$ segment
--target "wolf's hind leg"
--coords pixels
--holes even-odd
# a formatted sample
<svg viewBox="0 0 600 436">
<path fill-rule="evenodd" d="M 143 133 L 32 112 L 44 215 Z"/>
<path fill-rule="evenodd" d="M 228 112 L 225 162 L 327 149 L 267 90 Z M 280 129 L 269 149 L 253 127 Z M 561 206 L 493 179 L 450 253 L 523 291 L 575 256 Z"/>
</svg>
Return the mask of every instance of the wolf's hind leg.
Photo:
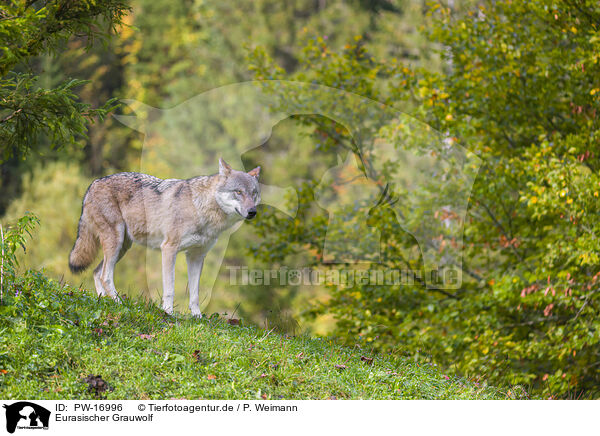
<svg viewBox="0 0 600 436">
<path fill-rule="evenodd" d="M 97 268 L 94 271 L 94 278 L 96 286 L 97 291 L 99 296 L 105 296 L 109 295 L 109 291 L 112 298 L 119 302 L 118 294 L 115 288 L 114 281 L 114 269 L 119 260 L 122 258 L 132 245 L 132 241 L 126 234 L 122 243 L 121 248 L 112 269 L 111 276 L 110 280 L 112 284 L 112 289 L 108 291 L 104 287 L 102 277 L 102 268 L 104 261 L 101 261 Z M 102 292 L 98 291 L 100 288 Z"/>
<path fill-rule="evenodd" d="M 127 234 L 125 234 L 124 237 L 120 251 L 116 262 L 120 261 L 122 258 L 131 247 L 132 245 L 132 240 L 129 238 Z"/>
<path fill-rule="evenodd" d="M 98 296 L 104 296 L 108 295 L 105 289 L 104 288 L 101 277 L 103 264 L 103 261 L 101 261 L 98 266 L 94 269 L 93 276 L 95 284 L 96 291 Z"/>
<path fill-rule="evenodd" d="M 105 237 L 101 242 L 103 247 L 104 255 L 102 270 L 101 275 L 101 280 L 104 288 L 115 301 L 120 301 L 114 282 L 114 269 L 117 262 L 120 258 L 122 249 L 124 245 L 125 234 L 125 225 L 123 223 L 117 225 L 115 231 Z"/>
</svg>

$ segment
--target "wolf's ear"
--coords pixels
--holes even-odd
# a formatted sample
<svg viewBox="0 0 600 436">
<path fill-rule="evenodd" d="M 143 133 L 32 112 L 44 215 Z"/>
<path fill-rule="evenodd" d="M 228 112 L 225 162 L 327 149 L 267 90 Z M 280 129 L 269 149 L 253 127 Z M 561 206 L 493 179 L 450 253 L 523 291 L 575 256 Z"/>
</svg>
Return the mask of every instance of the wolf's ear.
<svg viewBox="0 0 600 436">
<path fill-rule="evenodd" d="M 248 174 L 256 178 L 257 180 L 259 177 L 259 175 L 261 167 L 259 166 L 248 172 Z"/>
<path fill-rule="evenodd" d="M 219 158 L 219 174 L 222 175 L 227 175 L 232 169 L 230 165 L 225 162 L 222 158 Z"/>
</svg>

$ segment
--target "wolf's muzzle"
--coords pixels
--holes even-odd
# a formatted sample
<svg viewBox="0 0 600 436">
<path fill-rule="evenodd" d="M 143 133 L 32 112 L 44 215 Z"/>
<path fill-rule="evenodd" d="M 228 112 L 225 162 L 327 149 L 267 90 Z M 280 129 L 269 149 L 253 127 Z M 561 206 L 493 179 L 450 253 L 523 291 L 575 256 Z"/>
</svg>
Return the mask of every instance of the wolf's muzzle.
<svg viewBox="0 0 600 436">
<path fill-rule="evenodd" d="M 248 210 L 247 214 L 246 219 L 253 219 L 256 215 L 257 213 L 256 208 L 252 208 Z"/>
</svg>

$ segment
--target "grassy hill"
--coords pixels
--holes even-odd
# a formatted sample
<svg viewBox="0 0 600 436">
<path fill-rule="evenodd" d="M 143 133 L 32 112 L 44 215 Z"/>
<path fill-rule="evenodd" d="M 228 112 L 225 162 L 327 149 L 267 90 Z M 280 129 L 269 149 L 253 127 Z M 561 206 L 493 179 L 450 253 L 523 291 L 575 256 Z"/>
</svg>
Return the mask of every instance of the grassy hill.
<svg viewBox="0 0 600 436">
<path fill-rule="evenodd" d="M 29 272 L 4 288 L 4 302 L 0 307 L 0 399 L 78 399 L 103 397 L 109 399 L 365 399 L 500 399 L 514 397 L 514 392 L 505 392 L 446 376 L 433 366 L 420 366 L 403 358 L 369 354 L 364 350 L 340 346 L 330 340 L 305 337 L 288 337 L 253 326 L 247 326 L 215 316 L 198 320 L 178 316 L 168 317 L 155 304 L 127 299 L 120 305 L 107 298 L 98 299 L 92 292 L 59 284 L 36 272 Z"/>
</svg>

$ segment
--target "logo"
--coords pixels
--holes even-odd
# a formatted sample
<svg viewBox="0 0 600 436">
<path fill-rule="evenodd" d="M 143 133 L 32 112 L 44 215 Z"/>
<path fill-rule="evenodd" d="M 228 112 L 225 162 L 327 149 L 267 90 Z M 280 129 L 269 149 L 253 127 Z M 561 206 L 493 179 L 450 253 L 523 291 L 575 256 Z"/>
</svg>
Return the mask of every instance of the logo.
<svg viewBox="0 0 600 436">
<path fill-rule="evenodd" d="M 479 158 L 461 145 L 447 132 L 438 132 L 430 126 L 395 108 L 350 92 L 313 83 L 269 80 L 233 84 L 209 90 L 169 109 L 154 108 L 138 101 L 124 100 L 132 115 L 115 115 L 116 120 L 144 134 L 144 143 L 141 150 L 140 171 L 166 178 L 183 178 L 201 174 L 212 174 L 218 157 L 222 157 L 236 169 L 244 169 L 243 156 L 267 153 L 272 167 L 276 168 L 277 156 L 287 156 L 288 165 L 305 155 L 306 147 L 312 147 L 310 161 L 316 164 L 305 182 L 315 186 L 314 203 L 329 215 L 319 260 L 325 266 L 356 264 L 393 264 L 389 272 L 399 271 L 417 279 L 429 288 L 458 289 L 462 281 L 463 230 L 471 189 L 481 163 Z M 295 174 L 291 167 L 289 172 L 279 169 L 278 179 L 265 179 L 261 185 L 261 204 L 278 210 L 293 220 L 301 221 L 299 189 L 306 190 L 297 180 L 298 174 L 286 178 L 285 173 Z M 199 286 L 206 292 L 200 306 L 207 307 L 232 235 L 241 226 L 241 222 L 222 233 L 206 258 Z M 398 259 L 398 248 L 389 249 L 382 237 L 383 228 L 376 217 L 383 212 L 405 233 L 416 268 L 404 271 L 394 267 L 408 263 Z M 286 119 L 309 116 L 324 124 L 308 142 L 284 135 L 272 137 L 273 129 Z M 155 287 L 149 280 L 158 280 L 153 272 L 160 269 L 160 260 L 149 252 L 146 257 L 147 289 Z M 339 146 L 338 166 L 332 166 L 328 155 Z M 333 123 L 335 128 L 327 129 L 328 123 Z"/>
<path fill-rule="evenodd" d="M 16 429 L 48 429 L 51 412 L 43 407 L 31 402 L 22 401 L 7 405 L 2 405 L 6 410 L 6 428 L 9 433 L 14 433 Z"/>
</svg>

